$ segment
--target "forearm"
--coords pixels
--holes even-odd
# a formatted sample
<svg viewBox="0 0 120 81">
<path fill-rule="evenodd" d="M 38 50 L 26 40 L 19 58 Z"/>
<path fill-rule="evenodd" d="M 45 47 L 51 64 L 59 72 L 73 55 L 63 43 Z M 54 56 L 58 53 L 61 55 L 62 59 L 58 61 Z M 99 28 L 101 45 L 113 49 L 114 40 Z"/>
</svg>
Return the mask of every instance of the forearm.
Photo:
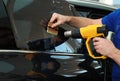
<svg viewBox="0 0 120 81">
<path fill-rule="evenodd" d="M 120 66 L 120 50 L 119 49 L 115 49 L 115 51 L 112 51 L 114 52 L 107 57 L 110 57 L 112 59 Z"/>
<path fill-rule="evenodd" d="M 84 27 L 88 25 L 98 24 L 102 24 L 101 19 L 93 19 L 82 17 L 75 17 L 71 16 L 69 17 L 68 18 L 68 23 L 67 21 L 68 24 L 77 28 L 82 27 Z"/>
</svg>

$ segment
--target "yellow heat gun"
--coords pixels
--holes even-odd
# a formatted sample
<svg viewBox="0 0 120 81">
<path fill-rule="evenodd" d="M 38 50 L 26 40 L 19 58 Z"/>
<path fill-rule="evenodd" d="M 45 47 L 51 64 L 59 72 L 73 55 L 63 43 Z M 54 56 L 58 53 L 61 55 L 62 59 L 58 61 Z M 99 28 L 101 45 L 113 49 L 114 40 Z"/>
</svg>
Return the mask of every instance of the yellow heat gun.
<svg viewBox="0 0 120 81">
<path fill-rule="evenodd" d="M 106 59 L 106 56 L 101 56 L 103 55 L 99 56 L 95 56 L 92 52 L 92 51 L 90 47 L 90 42 L 92 38 L 97 37 L 105 37 L 107 34 L 107 30 L 105 25 L 101 25 L 98 24 L 94 25 L 89 25 L 85 27 L 81 27 L 80 29 L 77 29 L 69 31 L 64 32 L 64 36 L 67 37 L 77 38 L 81 38 L 86 39 L 86 45 L 89 55 L 90 56 L 94 59 Z"/>
</svg>

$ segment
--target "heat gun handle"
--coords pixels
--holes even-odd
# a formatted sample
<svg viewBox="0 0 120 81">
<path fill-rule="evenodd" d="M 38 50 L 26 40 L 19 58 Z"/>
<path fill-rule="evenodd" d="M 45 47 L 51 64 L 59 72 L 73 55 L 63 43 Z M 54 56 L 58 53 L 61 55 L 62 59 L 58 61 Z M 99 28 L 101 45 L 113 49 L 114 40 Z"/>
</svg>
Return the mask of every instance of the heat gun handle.
<svg viewBox="0 0 120 81">
<path fill-rule="evenodd" d="M 89 38 L 86 40 L 86 46 L 90 57 L 92 57 L 94 59 L 106 59 L 107 57 L 102 55 L 100 56 L 95 56 L 95 54 L 93 54 L 93 53 L 90 46 L 90 42 L 93 37 Z"/>
</svg>

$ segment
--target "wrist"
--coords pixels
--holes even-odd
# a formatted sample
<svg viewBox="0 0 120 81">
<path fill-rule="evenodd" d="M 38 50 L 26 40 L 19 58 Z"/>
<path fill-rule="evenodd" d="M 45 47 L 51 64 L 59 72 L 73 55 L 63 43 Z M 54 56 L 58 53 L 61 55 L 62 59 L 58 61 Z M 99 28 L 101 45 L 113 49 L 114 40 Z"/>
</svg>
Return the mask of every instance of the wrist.
<svg viewBox="0 0 120 81">
<path fill-rule="evenodd" d="M 71 21 L 72 17 L 70 16 L 66 16 L 66 20 L 67 18 L 66 22 L 69 23 Z"/>
<path fill-rule="evenodd" d="M 113 59 L 116 58 L 117 55 L 119 55 L 120 51 L 119 49 L 115 48 L 113 52 L 107 56 Z"/>
</svg>

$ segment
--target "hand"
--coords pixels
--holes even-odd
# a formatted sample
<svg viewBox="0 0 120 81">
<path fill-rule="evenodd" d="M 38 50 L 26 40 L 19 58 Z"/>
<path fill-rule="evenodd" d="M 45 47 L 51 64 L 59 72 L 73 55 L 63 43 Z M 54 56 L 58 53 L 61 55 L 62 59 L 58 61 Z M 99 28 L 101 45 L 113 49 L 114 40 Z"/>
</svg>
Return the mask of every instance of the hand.
<svg viewBox="0 0 120 81">
<path fill-rule="evenodd" d="M 53 13 L 53 14 L 49 22 L 54 23 L 50 26 L 53 28 L 65 23 L 66 22 L 69 20 L 69 17 L 67 16 L 56 13 Z M 48 25 L 49 25 L 49 24 L 48 23 Z"/>
<path fill-rule="evenodd" d="M 112 41 L 102 38 L 98 37 L 95 37 L 93 40 L 93 44 L 96 50 L 96 52 L 97 52 L 105 56 L 108 56 L 109 57 L 114 54 L 117 49 L 112 42 Z"/>
</svg>

